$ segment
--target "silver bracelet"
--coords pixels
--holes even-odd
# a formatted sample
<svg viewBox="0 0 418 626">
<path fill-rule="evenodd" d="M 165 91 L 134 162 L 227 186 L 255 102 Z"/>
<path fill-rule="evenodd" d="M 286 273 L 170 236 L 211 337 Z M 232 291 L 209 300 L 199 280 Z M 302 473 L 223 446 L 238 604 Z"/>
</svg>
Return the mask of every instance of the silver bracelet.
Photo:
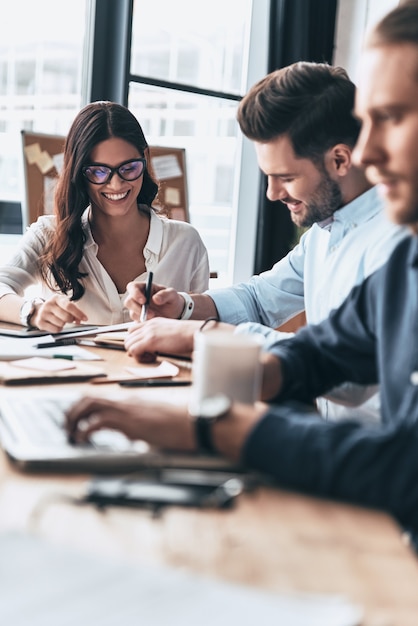
<svg viewBox="0 0 418 626">
<path fill-rule="evenodd" d="M 178 292 L 178 294 L 182 296 L 185 300 L 185 304 L 181 314 L 179 318 L 181 320 L 187 320 L 192 316 L 194 309 L 194 302 L 192 298 L 189 293 L 183 292 Z"/>
</svg>

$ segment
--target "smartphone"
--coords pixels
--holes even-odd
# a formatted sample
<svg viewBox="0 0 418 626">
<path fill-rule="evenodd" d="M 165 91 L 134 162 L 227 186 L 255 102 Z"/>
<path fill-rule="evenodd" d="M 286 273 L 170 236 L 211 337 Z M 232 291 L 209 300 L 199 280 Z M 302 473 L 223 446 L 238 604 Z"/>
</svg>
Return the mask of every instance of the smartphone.
<svg viewBox="0 0 418 626">
<path fill-rule="evenodd" d="M 199 484 L 180 484 L 161 482 L 150 480 L 135 480 L 123 478 L 96 478 L 89 482 L 84 500 L 95 504 L 101 507 L 112 505 L 127 506 L 165 506 L 169 505 L 199 507 L 222 508 L 232 507 L 235 499 L 243 490 L 243 483 L 237 478 L 230 478 L 225 481 L 215 485 Z"/>
</svg>

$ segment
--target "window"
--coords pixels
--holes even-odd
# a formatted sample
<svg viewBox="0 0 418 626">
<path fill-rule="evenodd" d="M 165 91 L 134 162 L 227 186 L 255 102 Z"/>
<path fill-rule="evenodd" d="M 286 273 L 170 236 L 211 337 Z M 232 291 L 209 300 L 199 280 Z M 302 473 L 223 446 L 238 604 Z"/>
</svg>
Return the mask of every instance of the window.
<svg viewBox="0 0 418 626">
<path fill-rule="evenodd" d="M 209 252 L 211 269 L 218 272 L 221 284 L 249 278 L 253 270 L 259 187 L 259 176 L 253 146 L 242 138 L 236 119 L 236 109 L 241 96 L 266 72 L 270 0 L 255 0 L 213 0 L 207 4 L 189 0 L 154 0 L 150 2 L 133 0 L 133 18 L 129 96 L 127 104 L 138 118 L 150 144 L 186 148 L 190 219 L 200 232 Z M 106 7 L 119 8 L 118 18 L 122 16 L 121 3 L 113 4 L 114 0 L 73 0 L 64 4 L 53 0 L 14 0 L 0 24 L 0 206 L 10 201 L 19 203 L 22 197 L 21 148 L 21 129 L 65 136 L 78 110 L 91 99 L 107 98 L 112 91 L 106 81 L 112 73 L 119 80 L 126 74 L 120 66 L 127 37 L 124 28 L 122 38 L 111 37 L 112 51 L 105 62 L 101 54 L 94 54 L 93 30 L 97 41 L 108 43 L 109 18 L 105 17 Z M 94 55 L 96 64 L 99 89 L 91 89 L 90 63 Z"/>
<path fill-rule="evenodd" d="M 21 129 L 65 135 L 76 113 L 83 104 L 83 65 L 87 16 L 87 0 L 73 0 L 63 3 L 52 0 L 15 0 L 9 3 L 0 23 L 0 199 L 19 202 L 22 192 L 20 163 L 21 159 L 21 146 L 20 133 Z"/>
<path fill-rule="evenodd" d="M 237 106 L 249 83 L 255 82 L 249 72 L 249 61 L 253 14 L 253 0 L 213 0 L 209 3 L 200 3 L 193 0 L 155 0 L 151 3 L 135 0 L 134 4 L 128 105 L 137 117 L 150 144 L 186 148 L 186 154 L 190 221 L 199 231 L 209 251 L 210 265 L 224 283 L 233 282 L 233 267 L 236 260 L 236 227 L 238 206 L 242 140 L 236 118 Z M 267 41 L 267 3 L 262 3 L 257 8 L 258 15 L 264 15 L 266 29 L 262 41 Z M 257 184 L 257 166 L 253 165 L 253 178 L 255 188 Z M 258 68 L 260 78 L 265 72 L 262 62 Z M 254 240 L 255 230 L 250 226 L 249 236 Z M 246 267 L 246 274 L 252 274 L 252 268 Z M 256 202 L 251 210 L 256 213 Z"/>
</svg>

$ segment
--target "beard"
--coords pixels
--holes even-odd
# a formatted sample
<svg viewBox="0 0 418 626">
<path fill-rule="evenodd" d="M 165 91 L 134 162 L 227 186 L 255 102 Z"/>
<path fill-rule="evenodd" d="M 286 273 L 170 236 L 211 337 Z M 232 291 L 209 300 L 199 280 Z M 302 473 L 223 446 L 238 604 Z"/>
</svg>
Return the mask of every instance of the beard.
<svg viewBox="0 0 418 626">
<path fill-rule="evenodd" d="M 336 210 L 340 208 L 343 204 L 343 199 L 340 187 L 336 182 L 332 180 L 328 173 L 323 168 L 322 172 L 323 174 L 321 180 L 311 198 L 308 204 L 306 204 L 306 210 L 301 214 L 295 214 L 291 213 L 291 219 L 297 226 L 305 228 L 311 226 L 315 223 L 323 221 L 332 216 Z"/>
</svg>

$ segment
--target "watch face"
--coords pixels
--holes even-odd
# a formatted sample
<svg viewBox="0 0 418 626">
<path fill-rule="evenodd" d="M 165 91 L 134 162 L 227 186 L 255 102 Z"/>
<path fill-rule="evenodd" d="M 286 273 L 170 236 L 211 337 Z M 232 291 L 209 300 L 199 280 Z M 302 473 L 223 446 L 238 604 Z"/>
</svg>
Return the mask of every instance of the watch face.
<svg viewBox="0 0 418 626">
<path fill-rule="evenodd" d="M 202 399 L 197 407 L 199 417 L 205 418 L 211 420 L 217 419 L 222 416 L 229 411 L 231 405 L 231 401 L 229 397 L 223 394 L 219 394 L 214 396 Z"/>
<path fill-rule="evenodd" d="M 20 323 L 24 326 L 30 326 L 30 320 L 32 316 L 36 310 L 36 305 L 44 302 L 43 298 L 37 297 L 33 298 L 33 299 L 25 301 L 22 305 L 20 312 Z"/>
<path fill-rule="evenodd" d="M 34 303 L 31 301 L 28 301 L 24 302 L 21 308 L 20 314 L 20 318 L 22 325 L 27 325 L 28 319 L 28 318 L 31 314 L 33 311 L 34 307 Z"/>
</svg>

